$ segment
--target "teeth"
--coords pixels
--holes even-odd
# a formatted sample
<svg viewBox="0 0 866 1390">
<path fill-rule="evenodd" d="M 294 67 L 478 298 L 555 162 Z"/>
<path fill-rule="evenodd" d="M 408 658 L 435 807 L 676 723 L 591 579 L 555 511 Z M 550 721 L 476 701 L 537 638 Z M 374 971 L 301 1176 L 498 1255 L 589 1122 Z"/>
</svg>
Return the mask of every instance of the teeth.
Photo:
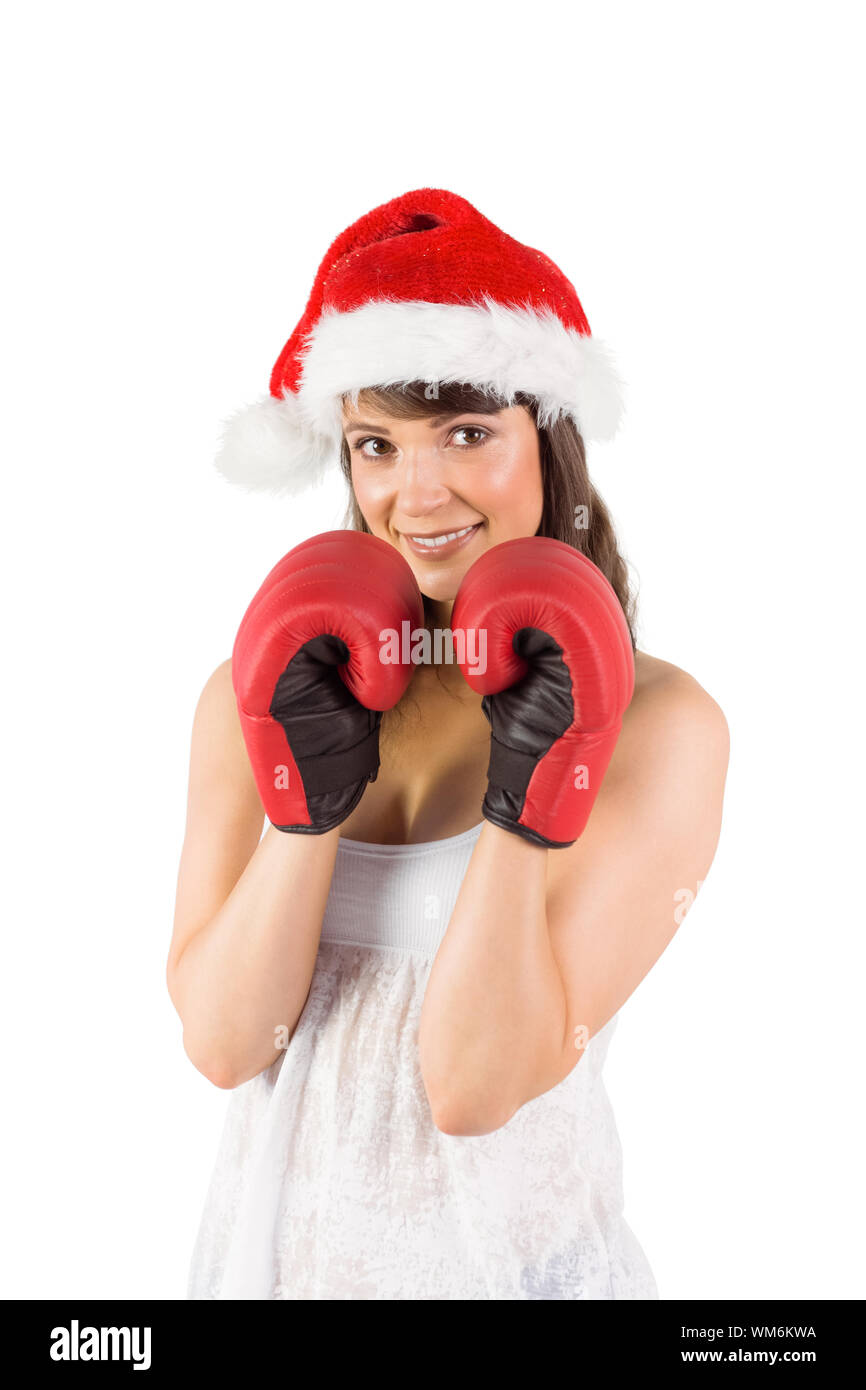
<svg viewBox="0 0 866 1390">
<path fill-rule="evenodd" d="M 412 536 L 409 538 L 416 544 L 429 548 L 435 548 L 467 534 L 474 529 L 474 524 L 455 532 L 433 538 L 429 538 Z"/>
</svg>

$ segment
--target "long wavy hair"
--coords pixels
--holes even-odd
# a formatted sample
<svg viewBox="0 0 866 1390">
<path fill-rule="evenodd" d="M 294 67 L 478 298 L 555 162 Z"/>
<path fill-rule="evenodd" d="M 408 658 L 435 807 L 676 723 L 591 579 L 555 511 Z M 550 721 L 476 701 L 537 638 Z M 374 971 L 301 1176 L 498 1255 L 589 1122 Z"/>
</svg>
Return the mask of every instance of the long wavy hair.
<svg viewBox="0 0 866 1390">
<path fill-rule="evenodd" d="M 630 587 L 628 566 L 619 549 L 612 520 L 605 503 L 589 479 L 584 441 L 572 420 L 564 416 L 545 427 L 538 426 L 538 402 L 528 394 L 518 392 L 513 404 L 525 406 L 532 416 L 539 436 L 543 497 L 542 518 L 536 534 L 564 542 L 586 556 L 604 574 L 621 604 L 635 649 L 636 598 Z M 463 383 L 439 383 L 436 398 L 430 398 L 425 382 L 414 382 L 403 385 L 368 388 L 359 392 L 358 401 L 395 418 L 415 420 L 450 412 L 494 413 L 508 404 L 494 393 Z M 351 453 L 346 439 L 342 440 L 341 467 L 351 492 L 345 523 L 353 529 L 369 532 L 351 486 Z"/>
</svg>

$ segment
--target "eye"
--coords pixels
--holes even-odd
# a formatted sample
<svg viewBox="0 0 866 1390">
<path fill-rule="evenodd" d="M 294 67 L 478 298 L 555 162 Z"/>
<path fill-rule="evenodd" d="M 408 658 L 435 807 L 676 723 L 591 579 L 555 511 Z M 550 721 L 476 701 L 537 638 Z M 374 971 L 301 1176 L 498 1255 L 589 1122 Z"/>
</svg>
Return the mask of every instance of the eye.
<svg viewBox="0 0 866 1390">
<path fill-rule="evenodd" d="M 381 459 L 386 457 L 392 446 L 388 440 L 377 436 L 370 436 L 359 439 L 349 446 L 352 452 L 368 459 Z M 472 425 L 466 425 L 455 428 L 450 438 L 455 440 L 457 436 L 476 436 L 456 445 L 462 450 L 478 447 L 484 443 L 489 436 L 490 432 L 480 426 Z"/>
<path fill-rule="evenodd" d="M 384 445 L 386 450 L 390 447 L 389 442 L 381 437 L 374 437 L 361 438 L 355 442 L 351 447 L 352 452 L 357 453 L 366 458 L 381 458 L 386 456 L 381 452 L 366 452 L 366 445 Z"/>
<path fill-rule="evenodd" d="M 477 447 L 485 441 L 489 436 L 487 431 L 481 427 L 473 425 L 460 426 L 454 431 L 454 435 L 475 435 L 480 437 L 457 447 L 462 448 L 472 448 Z"/>
</svg>

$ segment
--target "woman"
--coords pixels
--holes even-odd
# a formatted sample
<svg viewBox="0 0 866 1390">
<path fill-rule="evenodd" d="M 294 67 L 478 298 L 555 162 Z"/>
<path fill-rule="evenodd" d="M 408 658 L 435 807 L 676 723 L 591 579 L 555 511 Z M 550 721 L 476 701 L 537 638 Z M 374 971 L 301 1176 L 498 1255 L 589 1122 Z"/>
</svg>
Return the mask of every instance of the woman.
<svg viewBox="0 0 866 1390">
<path fill-rule="evenodd" d="M 368 591 L 387 596 L 408 577 L 429 634 L 449 632 L 455 600 L 468 612 L 486 582 L 485 632 L 516 608 L 509 556 L 544 555 L 513 632 L 524 675 L 503 695 L 483 696 L 490 650 L 454 662 L 446 643 L 420 645 L 393 709 L 352 691 L 348 648 L 303 647 L 304 666 L 286 665 L 280 710 L 272 679 L 258 713 L 249 706 L 260 665 L 293 632 L 297 614 L 276 613 L 267 580 L 248 611 L 232 656 L 207 681 L 194 719 L 188 818 L 167 976 L 191 1061 L 215 1084 L 233 1092 L 190 1273 L 189 1297 L 303 1299 L 656 1299 L 659 1293 L 645 1254 L 624 1220 L 620 1144 L 600 1073 L 619 1010 L 674 935 L 682 892 L 705 878 L 717 844 L 728 753 L 727 724 L 712 698 L 684 671 L 633 648 L 627 575 L 606 510 L 586 475 L 584 439 L 611 437 L 619 417 L 617 380 L 604 350 L 592 339 L 573 287 L 546 256 L 511 240 L 455 194 L 425 188 L 377 208 L 337 238 L 323 261 L 305 314 L 273 370 L 270 397 L 238 415 L 227 430 L 219 466 L 233 480 L 287 492 L 339 457 L 350 486 L 350 531 L 336 540 L 337 560 L 333 629 L 362 617 Z M 573 714 L 627 653 L 630 682 L 606 747 L 586 754 L 592 785 L 575 820 L 559 790 L 533 798 L 496 785 L 491 746 L 541 768 Z M 584 578 L 597 575 L 612 605 L 588 639 L 596 664 L 578 670 L 566 638 L 550 641 L 524 608 L 561 587 L 560 622 L 584 610 Z M 279 718 L 292 804 L 273 791 L 255 740 Z M 374 746 L 370 762 L 333 778 L 346 747 Z M 308 777 L 312 746 L 329 759 L 325 779 Z M 559 698 L 567 700 L 568 718 L 554 728 Z M 307 560 L 294 551 L 287 572 Z"/>
</svg>

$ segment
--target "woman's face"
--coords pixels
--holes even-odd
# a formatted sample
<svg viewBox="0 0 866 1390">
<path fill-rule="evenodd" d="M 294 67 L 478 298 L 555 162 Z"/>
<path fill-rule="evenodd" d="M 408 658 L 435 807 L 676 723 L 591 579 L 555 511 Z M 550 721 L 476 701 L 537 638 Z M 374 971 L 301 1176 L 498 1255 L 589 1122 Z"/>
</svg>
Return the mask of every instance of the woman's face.
<svg viewBox="0 0 866 1390">
<path fill-rule="evenodd" d="M 398 419 L 364 406 L 362 397 L 357 408 L 343 405 L 343 429 L 350 450 L 352 483 L 358 504 L 372 534 L 395 546 L 409 563 L 422 593 L 437 601 L 452 601 L 468 568 L 487 549 L 510 539 L 534 535 L 540 526 L 543 503 L 539 439 L 532 415 L 524 406 L 508 407 L 491 414 L 470 411 L 409 421 Z"/>
</svg>

